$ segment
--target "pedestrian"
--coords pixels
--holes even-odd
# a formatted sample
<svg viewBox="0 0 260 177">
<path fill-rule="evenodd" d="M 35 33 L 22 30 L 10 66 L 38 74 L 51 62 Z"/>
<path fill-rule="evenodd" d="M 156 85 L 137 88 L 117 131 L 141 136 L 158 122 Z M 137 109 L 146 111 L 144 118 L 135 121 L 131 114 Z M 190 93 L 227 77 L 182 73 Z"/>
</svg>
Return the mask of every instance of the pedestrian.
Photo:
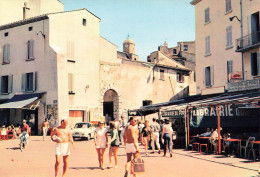
<svg viewBox="0 0 260 177">
<path fill-rule="evenodd" d="M 141 145 L 144 145 L 144 141 L 142 135 L 142 130 L 144 127 L 143 121 L 139 121 L 138 123 L 139 135 L 139 140 L 141 143 Z"/>
<path fill-rule="evenodd" d="M 114 122 L 110 122 L 111 136 L 111 143 L 109 151 L 109 164 L 108 168 L 112 168 L 111 159 L 112 161 L 112 154 L 114 155 L 115 163 L 115 168 L 117 168 L 118 163 L 117 154 L 120 142 L 119 141 L 119 136 L 118 131 Z"/>
<path fill-rule="evenodd" d="M 127 125 L 127 121 L 122 114 L 121 118 L 121 122 L 122 122 L 121 126 L 122 130 L 121 129 L 121 133 L 120 137 L 121 135 L 121 141 L 122 139 L 121 143 L 124 143 L 122 141 L 124 140 L 123 137 L 124 132 L 125 128 Z"/>
<path fill-rule="evenodd" d="M 172 136 L 173 130 L 171 126 L 170 121 L 167 119 L 165 119 L 165 124 L 163 126 L 163 130 L 162 132 L 163 136 L 162 136 L 164 140 L 164 158 L 166 155 L 167 145 L 169 150 L 170 156 L 171 158 L 172 156 Z"/>
<path fill-rule="evenodd" d="M 122 139 L 122 135 L 121 137 L 122 133 L 122 129 L 123 130 L 122 126 L 122 122 L 121 118 L 118 122 L 118 131 L 120 144 L 121 144 L 123 140 Z"/>
<path fill-rule="evenodd" d="M 123 138 L 124 136 L 125 150 L 126 148 L 127 162 L 125 168 L 125 173 L 124 177 L 127 177 L 130 169 L 130 165 L 131 163 L 132 157 L 137 158 L 139 155 L 140 150 L 138 144 L 138 129 L 135 128 L 135 127 L 137 124 L 135 117 L 131 117 L 129 120 L 130 124 L 125 129 L 124 134 Z"/>
<path fill-rule="evenodd" d="M 103 171 L 104 169 L 104 155 L 105 151 L 108 146 L 108 142 L 107 129 L 105 128 L 104 127 L 105 122 L 101 121 L 98 122 L 99 127 L 95 129 L 94 134 L 94 141 L 96 149 L 98 156 L 99 166 Z"/>
<path fill-rule="evenodd" d="M 155 151 L 155 144 L 156 144 L 158 151 L 159 155 L 160 153 L 160 148 L 159 139 L 160 125 L 157 123 L 155 118 L 153 118 L 153 125 L 152 123 L 151 128 L 153 132 L 152 143 L 151 141 L 152 147 L 152 153 L 156 152 Z"/>
<path fill-rule="evenodd" d="M 49 126 L 48 120 L 46 117 L 45 120 L 42 124 L 43 136 L 43 140 L 44 142 L 45 138 L 47 135 L 48 130 Z"/>
<path fill-rule="evenodd" d="M 61 124 L 59 127 L 55 128 L 54 129 L 51 135 L 51 140 L 55 142 L 56 142 L 55 153 L 56 160 L 55 165 L 55 177 L 57 177 L 59 170 L 59 166 L 61 162 L 61 157 L 63 157 L 63 177 L 65 177 L 68 167 L 68 161 L 70 153 L 69 141 L 73 146 L 74 148 L 73 139 L 70 131 L 71 130 L 67 128 L 68 122 L 66 119 L 62 119 L 64 120 L 61 120 Z"/>
<path fill-rule="evenodd" d="M 23 137 L 25 139 L 25 143 L 28 144 L 29 132 L 30 127 L 29 127 L 27 123 L 26 125 L 26 120 L 23 120 L 23 123 L 20 129 L 20 136 L 19 134 L 20 144 Z"/>
<path fill-rule="evenodd" d="M 143 125 L 145 125 L 143 129 L 142 128 L 142 132 L 141 134 L 143 138 L 145 146 L 145 152 L 147 156 L 148 154 L 148 148 L 149 142 L 151 137 L 153 137 L 153 133 L 152 130 L 149 125 L 149 121 L 147 120 L 145 120 L 145 124 Z"/>
</svg>

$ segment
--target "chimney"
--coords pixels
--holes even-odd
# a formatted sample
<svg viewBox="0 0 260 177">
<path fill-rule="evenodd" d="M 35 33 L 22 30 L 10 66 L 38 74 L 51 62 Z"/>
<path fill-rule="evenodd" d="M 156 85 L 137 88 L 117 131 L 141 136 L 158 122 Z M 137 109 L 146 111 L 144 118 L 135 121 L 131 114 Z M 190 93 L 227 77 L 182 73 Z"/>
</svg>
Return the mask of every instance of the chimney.
<svg viewBox="0 0 260 177">
<path fill-rule="evenodd" d="M 27 2 L 24 2 L 23 13 L 23 20 L 27 19 L 26 18 L 26 14 L 27 10 L 29 10 L 31 9 L 27 7 Z"/>
</svg>

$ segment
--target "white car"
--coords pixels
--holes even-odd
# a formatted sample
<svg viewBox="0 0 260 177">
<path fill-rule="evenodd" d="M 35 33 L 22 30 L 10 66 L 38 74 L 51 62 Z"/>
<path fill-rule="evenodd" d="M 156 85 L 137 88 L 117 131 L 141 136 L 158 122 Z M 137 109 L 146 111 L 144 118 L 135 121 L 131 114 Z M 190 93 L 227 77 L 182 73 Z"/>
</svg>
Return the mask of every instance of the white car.
<svg viewBox="0 0 260 177">
<path fill-rule="evenodd" d="M 72 131 L 72 136 L 74 140 L 77 138 L 91 140 L 89 139 L 94 138 L 94 132 L 96 128 L 95 127 L 92 123 L 80 122 L 81 123 L 76 123 L 74 129 Z"/>
</svg>

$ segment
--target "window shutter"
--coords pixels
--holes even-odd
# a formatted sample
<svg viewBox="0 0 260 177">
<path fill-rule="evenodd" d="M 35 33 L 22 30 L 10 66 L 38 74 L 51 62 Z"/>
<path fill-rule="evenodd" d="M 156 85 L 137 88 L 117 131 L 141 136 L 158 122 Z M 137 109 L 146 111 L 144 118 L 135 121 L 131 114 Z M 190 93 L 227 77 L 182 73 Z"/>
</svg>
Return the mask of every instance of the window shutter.
<svg viewBox="0 0 260 177">
<path fill-rule="evenodd" d="M 4 45 L 3 48 L 3 63 L 5 63 L 6 59 L 6 45 Z"/>
<path fill-rule="evenodd" d="M 253 53 L 250 54 L 251 60 L 251 74 L 253 77 L 254 73 L 254 62 Z"/>
<path fill-rule="evenodd" d="M 13 85 L 13 75 L 9 75 L 8 78 L 8 93 L 12 93 Z"/>
<path fill-rule="evenodd" d="M 210 68 L 210 75 L 211 85 L 214 85 L 214 66 L 213 64 Z"/>
<path fill-rule="evenodd" d="M 33 40 L 29 40 L 28 43 L 28 59 L 34 59 L 33 52 L 33 50 L 34 46 L 33 48 L 34 42 Z"/>
<path fill-rule="evenodd" d="M 11 45 L 7 44 L 7 54 L 6 63 L 10 63 L 10 46 Z"/>
<path fill-rule="evenodd" d="M 36 91 L 37 89 L 38 76 L 38 72 L 34 72 L 33 77 L 33 91 Z"/>
<path fill-rule="evenodd" d="M 257 71 L 259 77 L 260 75 L 260 52 L 258 52 L 257 55 Z"/>
<path fill-rule="evenodd" d="M 2 89 L 3 86 L 3 82 L 2 84 L 3 80 L 2 82 L 2 76 L 0 76 L 0 85 L 1 83 L 0 89 L 0 93 L 2 93 L 3 87 Z"/>
<path fill-rule="evenodd" d="M 205 10 L 205 23 L 208 23 L 210 21 L 209 16 L 209 8 L 208 8 L 206 9 Z"/>
<path fill-rule="evenodd" d="M 26 79 L 25 81 L 26 77 L 26 74 L 22 74 L 22 81 L 21 88 L 22 92 L 25 92 L 25 83 Z"/>
<path fill-rule="evenodd" d="M 205 76 L 206 72 L 206 66 L 203 70 L 203 86 L 206 87 L 206 74 Z"/>
<path fill-rule="evenodd" d="M 74 74 L 70 73 L 68 75 L 68 88 L 69 92 L 73 92 L 73 75 Z"/>
<path fill-rule="evenodd" d="M 74 42 L 71 42 L 71 58 L 74 59 Z"/>
</svg>

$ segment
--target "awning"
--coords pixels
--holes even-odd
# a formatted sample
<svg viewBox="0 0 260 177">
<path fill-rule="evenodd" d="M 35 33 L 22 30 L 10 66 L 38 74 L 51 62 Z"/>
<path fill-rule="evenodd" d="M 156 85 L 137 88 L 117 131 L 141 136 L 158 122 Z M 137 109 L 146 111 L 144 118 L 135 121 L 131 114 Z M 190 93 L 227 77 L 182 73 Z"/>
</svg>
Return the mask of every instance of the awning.
<svg viewBox="0 0 260 177">
<path fill-rule="evenodd" d="M 26 106 L 40 98 L 43 94 L 44 93 L 35 93 L 31 94 L 18 94 L 13 96 L 12 98 L 5 102 L 1 104 L 0 105 L 0 109 L 17 109 L 22 108 Z"/>
</svg>

